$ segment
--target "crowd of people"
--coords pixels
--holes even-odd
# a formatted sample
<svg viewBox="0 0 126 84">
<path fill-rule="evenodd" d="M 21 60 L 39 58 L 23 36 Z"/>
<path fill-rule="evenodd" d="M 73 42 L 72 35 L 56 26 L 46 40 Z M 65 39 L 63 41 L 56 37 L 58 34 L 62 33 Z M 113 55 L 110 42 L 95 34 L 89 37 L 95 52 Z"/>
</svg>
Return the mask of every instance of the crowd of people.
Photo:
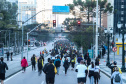
<svg viewBox="0 0 126 84">
<path fill-rule="evenodd" d="M 71 70 L 77 72 L 77 83 L 80 84 L 86 84 L 87 79 L 89 78 L 90 82 L 90 84 L 98 84 L 100 79 L 100 75 L 99 58 L 97 57 L 94 62 L 94 60 L 91 60 L 91 59 L 88 52 L 83 56 L 81 53 L 73 48 L 73 46 L 69 41 L 65 40 L 60 40 L 54 43 L 54 47 L 51 51 L 50 49 L 51 54 L 50 52 L 51 57 L 46 61 L 48 61 L 45 65 L 44 62 L 44 51 L 47 52 L 47 50 L 39 51 L 41 52 L 39 57 L 36 57 L 35 53 L 31 58 L 32 71 L 36 71 L 36 66 L 37 64 L 38 72 L 39 77 L 43 71 L 44 72 L 46 76 L 45 75 L 46 80 L 46 84 L 54 84 L 55 77 L 56 73 L 58 75 L 60 75 L 59 70 L 60 72 L 60 66 L 63 66 L 64 68 L 64 72 L 66 77 L 67 75 L 68 68 L 72 67 L 71 68 Z M 111 84 L 122 84 L 122 80 L 121 73 L 122 73 L 119 67 L 117 67 L 117 63 L 115 60 L 113 63 L 108 66 L 111 70 L 112 74 L 111 79 Z M 6 63 L 4 61 L 3 63 L 3 58 L 1 58 L 0 65 L 0 74 L 1 84 L 3 84 L 3 80 L 5 79 L 5 71 L 8 70 L 8 67 Z M 24 56 L 22 60 L 21 59 L 22 73 L 24 73 L 26 69 L 27 66 L 28 68 L 28 63 Z"/>
</svg>

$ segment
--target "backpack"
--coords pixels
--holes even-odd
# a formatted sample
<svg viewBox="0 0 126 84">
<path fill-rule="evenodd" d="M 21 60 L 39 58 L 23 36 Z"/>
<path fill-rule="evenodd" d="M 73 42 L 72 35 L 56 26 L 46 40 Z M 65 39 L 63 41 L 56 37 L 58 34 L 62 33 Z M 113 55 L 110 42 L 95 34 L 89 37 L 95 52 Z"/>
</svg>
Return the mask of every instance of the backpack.
<svg viewBox="0 0 126 84">
<path fill-rule="evenodd" d="M 121 78 L 120 79 L 119 73 L 115 75 L 115 82 L 120 82 Z"/>
</svg>

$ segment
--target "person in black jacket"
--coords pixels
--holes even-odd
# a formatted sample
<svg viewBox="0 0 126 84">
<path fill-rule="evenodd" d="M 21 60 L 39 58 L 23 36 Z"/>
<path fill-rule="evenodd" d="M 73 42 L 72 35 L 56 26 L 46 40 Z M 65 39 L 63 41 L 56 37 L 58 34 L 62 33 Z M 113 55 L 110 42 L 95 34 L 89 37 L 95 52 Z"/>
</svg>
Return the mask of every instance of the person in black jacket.
<svg viewBox="0 0 126 84">
<path fill-rule="evenodd" d="M 90 57 L 88 55 L 87 57 L 87 61 L 86 59 L 87 63 L 87 66 L 89 66 L 91 61 Z"/>
<path fill-rule="evenodd" d="M 50 60 L 49 64 L 46 66 L 45 71 L 47 84 L 54 84 L 55 75 L 55 71 L 54 70 L 55 66 L 54 66 L 52 61 Z"/>
<path fill-rule="evenodd" d="M 3 80 L 5 79 L 5 73 L 7 69 L 8 71 L 8 67 L 6 63 L 4 62 L 3 61 L 3 57 L 1 57 L 0 66 L 0 76 L 1 84 L 3 84 Z M 6 70 L 5 71 L 5 69 L 6 69 Z"/>
<path fill-rule="evenodd" d="M 117 62 L 115 61 L 108 66 L 111 70 L 111 74 L 113 74 L 114 71 L 115 73 L 115 67 L 117 67 Z M 113 79 L 111 79 L 111 84 L 113 84 Z"/>
<path fill-rule="evenodd" d="M 84 59 L 87 60 L 87 56 L 89 56 L 89 55 L 88 51 L 84 56 Z"/>
<path fill-rule="evenodd" d="M 33 72 L 33 69 L 36 70 L 36 66 L 35 68 L 36 63 L 35 58 L 35 54 L 33 54 L 33 56 L 31 58 L 32 70 Z"/>
<path fill-rule="evenodd" d="M 39 57 L 38 62 L 38 75 L 40 76 L 41 75 L 43 66 L 42 65 L 42 57 Z"/>
<path fill-rule="evenodd" d="M 6 53 L 7 57 L 7 61 L 9 61 L 9 54 L 10 54 L 8 50 Z"/>
<path fill-rule="evenodd" d="M 96 63 L 99 67 L 99 59 L 100 58 L 96 57 L 95 61 L 95 65 Z"/>
<path fill-rule="evenodd" d="M 51 59 L 49 57 L 48 59 L 48 63 L 45 64 L 43 68 L 43 71 L 46 75 L 46 68 L 48 65 Z M 48 84 L 48 81 L 46 76 L 45 75 L 46 83 L 47 84 Z"/>
<path fill-rule="evenodd" d="M 67 74 L 67 70 L 69 66 L 68 60 L 67 57 L 66 57 L 63 65 L 65 69 L 65 76 Z"/>
</svg>

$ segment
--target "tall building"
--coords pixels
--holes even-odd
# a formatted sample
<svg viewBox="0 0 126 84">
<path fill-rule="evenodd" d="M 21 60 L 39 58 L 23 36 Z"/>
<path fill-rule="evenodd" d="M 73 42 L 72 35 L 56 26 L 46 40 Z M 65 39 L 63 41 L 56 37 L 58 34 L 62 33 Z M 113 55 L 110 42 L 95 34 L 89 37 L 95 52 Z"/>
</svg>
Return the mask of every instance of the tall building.
<svg viewBox="0 0 126 84">
<path fill-rule="evenodd" d="M 118 32 L 117 24 L 119 21 L 124 25 L 121 27 L 125 28 L 126 24 L 126 0 L 114 0 L 114 10 L 116 10 L 114 16 L 114 26 L 115 32 Z"/>
<path fill-rule="evenodd" d="M 20 22 L 21 21 L 25 22 L 27 20 L 32 16 L 36 14 L 36 0 L 29 0 L 21 1 L 23 0 L 18 0 L 18 21 Z M 25 25 L 36 23 L 36 16 L 34 17 L 24 24 Z M 21 23 L 18 24 L 21 26 Z"/>
</svg>

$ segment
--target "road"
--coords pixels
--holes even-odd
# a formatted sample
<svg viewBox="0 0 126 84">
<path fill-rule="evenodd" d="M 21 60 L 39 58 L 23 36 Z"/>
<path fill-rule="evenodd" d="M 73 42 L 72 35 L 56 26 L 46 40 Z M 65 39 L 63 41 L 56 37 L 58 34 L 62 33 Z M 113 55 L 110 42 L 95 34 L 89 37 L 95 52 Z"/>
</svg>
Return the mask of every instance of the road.
<svg viewBox="0 0 126 84">
<path fill-rule="evenodd" d="M 31 66 L 27 68 L 25 73 L 19 72 L 16 74 L 5 80 L 4 84 L 46 84 L 45 81 L 45 75 L 43 72 L 42 75 L 38 76 L 38 72 L 36 71 L 32 71 L 32 67 Z M 76 72 L 71 70 L 71 66 L 68 70 L 67 76 L 65 76 L 65 74 L 63 70 L 63 68 L 61 65 L 60 70 L 60 74 L 58 75 L 56 75 L 55 80 L 55 84 L 77 84 L 77 76 L 76 78 L 77 74 Z M 99 84 L 110 84 L 110 78 L 109 78 L 105 75 L 102 73 L 101 74 L 101 78 L 99 82 Z M 89 81 L 88 77 L 87 79 L 87 83 L 85 84 L 90 84 Z M 45 58 L 46 61 L 48 57 L 51 57 L 49 56 Z"/>
</svg>

